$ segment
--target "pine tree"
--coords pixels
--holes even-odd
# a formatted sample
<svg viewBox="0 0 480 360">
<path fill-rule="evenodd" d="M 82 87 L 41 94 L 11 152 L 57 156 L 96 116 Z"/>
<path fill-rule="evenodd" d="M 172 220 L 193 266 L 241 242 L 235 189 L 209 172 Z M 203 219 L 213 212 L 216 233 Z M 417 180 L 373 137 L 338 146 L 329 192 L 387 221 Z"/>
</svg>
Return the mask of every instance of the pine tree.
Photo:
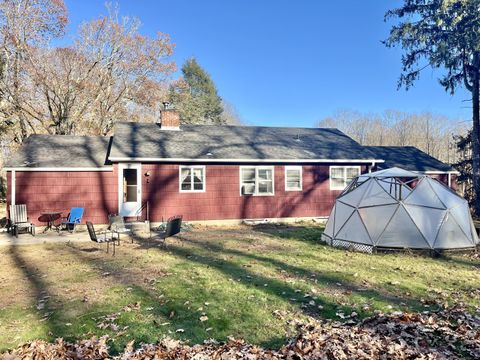
<svg viewBox="0 0 480 360">
<path fill-rule="evenodd" d="M 403 6 L 389 11 L 386 15 L 387 19 L 393 18 L 396 22 L 391 29 L 389 38 L 384 42 L 389 47 L 399 45 L 403 48 L 405 52 L 402 58 L 403 70 L 398 84 L 409 88 L 418 78 L 423 69 L 430 67 L 443 70 L 439 79 L 441 86 L 453 95 L 461 86 L 472 94 L 472 118 L 473 122 L 471 139 L 472 149 L 472 173 L 473 189 L 477 199 L 480 199 L 480 0 L 404 0 Z M 476 201 L 475 206 L 476 215 L 480 217 L 480 201 Z"/>
<path fill-rule="evenodd" d="M 456 146 L 459 157 L 458 161 L 452 165 L 460 174 L 457 178 L 457 183 L 464 186 L 464 196 L 468 201 L 471 207 L 475 206 L 476 198 L 473 187 L 473 177 L 472 144 L 472 129 L 465 135 L 458 135 L 454 136 Z"/>
<path fill-rule="evenodd" d="M 170 88 L 170 100 L 180 113 L 182 123 L 187 124 L 223 124 L 224 122 L 222 115 L 223 111 L 222 98 L 219 96 L 215 85 L 209 74 L 199 65 L 195 58 L 191 58 L 184 63 L 182 67 L 183 78 Z"/>
</svg>

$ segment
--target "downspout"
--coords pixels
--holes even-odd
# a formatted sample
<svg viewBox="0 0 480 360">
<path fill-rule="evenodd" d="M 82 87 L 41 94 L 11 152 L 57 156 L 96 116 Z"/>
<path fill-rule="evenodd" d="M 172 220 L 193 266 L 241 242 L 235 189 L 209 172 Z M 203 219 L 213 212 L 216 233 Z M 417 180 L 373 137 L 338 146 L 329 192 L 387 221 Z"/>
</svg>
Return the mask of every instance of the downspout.
<svg viewBox="0 0 480 360">
<path fill-rule="evenodd" d="M 11 175 L 11 205 L 16 205 L 16 171 L 14 170 L 12 170 Z"/>
<path fill-rule="evenodd" d="M 370 167 L 369 168 L 368 173 L 371 173 L 372 171 L 372 169 L 375 165 L 376 164 L 375 161 L 372 161 L 372 163 Z"/>
<path fill-rule="evenodd" d="M 448 176 L 448 187 L 451 188 L 451 174 L 449 171 Z"/>
</svg>

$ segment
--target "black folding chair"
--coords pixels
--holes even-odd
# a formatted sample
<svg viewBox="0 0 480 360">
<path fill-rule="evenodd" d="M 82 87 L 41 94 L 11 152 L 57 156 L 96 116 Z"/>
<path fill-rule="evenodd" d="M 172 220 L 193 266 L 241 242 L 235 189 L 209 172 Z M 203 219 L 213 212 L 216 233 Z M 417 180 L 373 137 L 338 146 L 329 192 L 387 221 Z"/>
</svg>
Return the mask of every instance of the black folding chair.
<svg viewBox="0 0 480 360">
<path fill-rule="evenodd" d="M 101 232 L 99 232 L 98 237 L 96 232 L 92 223 L 93 222 L 87 221 L 86 223 L 89 234 L 91 240 L 97 243 L 106 243 L 107 245 L 107 254 L 109 251 L 109 244 L 112 243 L 113 245 L 113 255 L 115 255 L 115 238 L 113 237 L 113 233 L 107 230 L 105 230 Z"/>
<path fill-rule="evenodd" d="M 153 231 L 154 235 L 152 238 L 152 230 L 150 233 L 150 240 L 160 240 L 161 243 L 165 246 L 166 246 L 166 239 L 177 234 L 181 231 L 182 217 L 181 215 L 171 216 L 167 221 L 167 225 L 164 231 Z"/>
</svg>

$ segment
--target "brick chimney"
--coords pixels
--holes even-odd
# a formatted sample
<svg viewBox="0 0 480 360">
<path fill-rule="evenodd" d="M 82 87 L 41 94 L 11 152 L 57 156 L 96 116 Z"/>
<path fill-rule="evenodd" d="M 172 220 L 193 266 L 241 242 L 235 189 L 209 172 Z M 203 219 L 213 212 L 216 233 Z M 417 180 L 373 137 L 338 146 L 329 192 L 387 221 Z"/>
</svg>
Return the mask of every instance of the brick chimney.
<svg viewBox="0 0 480 360">
<path fill-rule="evenodd" d="M 167 102 L 163 103 L 164 108 L 160 113 L 160 128 L 163 130 L 180 130 L 180 117 L 179 113 L 175 110 L 171 103 Z"/>
</svg>

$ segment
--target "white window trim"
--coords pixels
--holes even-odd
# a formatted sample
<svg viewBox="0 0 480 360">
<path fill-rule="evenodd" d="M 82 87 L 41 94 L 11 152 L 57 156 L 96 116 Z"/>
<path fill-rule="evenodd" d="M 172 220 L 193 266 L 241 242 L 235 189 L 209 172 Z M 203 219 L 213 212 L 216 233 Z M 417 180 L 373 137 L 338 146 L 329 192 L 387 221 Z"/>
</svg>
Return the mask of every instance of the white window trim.
<svg viewBox="0 0 480 360">
<path fill-rule="evenodd" d="M 260 166 L 253 165 L 249 166 L 240 166 L 239 169 L 239 190 L 240 196 L 274 196 L 275 194 L 275 171 L 274 166 Z M 258 170 L 261 169 L 271 169 L 272 171 L 272 193 L 258 193 L 258 183 L 257 179 L 258 175 Z M 242 194 L 242 169 L 253 168 L 255 169 L 255 192 L 252 194 Z"/>
<path fill-rule="evenodd" d="M 204 165 L 179 165 L 179 169 L 178 173 L 179 177 L 179 192 L 184 193 L 197 193 L 206 192 L 206 166 Z M 184 168 L 188 168 L 192 170 L 195 169 L 201 168 L 202 169 L 203 179 L 202 177 L 203 189 L 201 190 L 197 190 L 193 189 L 193 178 L 192 181 L 192 189 L 190 190 L 184 190 L 182 189 L 182 185 L 181 170 Z M 191 176 L 193 176 L 193 171 L 191 171 Z"/>
<path fill-rule="evenodd" d="M 344 190 L 348 184 L 346 186 L 342 187 L 337 187 L 333 186 L 332 181 L 332 169 L 343 168 L 341 169 L 352 168 L 357 168 L 359 172 L 359 175 L 361 175 L 361 166 L 350 166 L 347 165 L 343 166 L 330 166 L 329 169 L 329 174 L 330 190 Z M 346 171 L 344 171 L 344 182 L 346 182 Z"/>
<path fill-rule="evenodd" d="M 285 166 L 284 175 L 285 187 L 285 191 L 302 191 L 303 189 L 303 167 L 301 166 Z M 300 172 L 300 188 L 290 188 L 288 187 L 287 176 L 287 170 L 299 170 Z"/>
</svg>

